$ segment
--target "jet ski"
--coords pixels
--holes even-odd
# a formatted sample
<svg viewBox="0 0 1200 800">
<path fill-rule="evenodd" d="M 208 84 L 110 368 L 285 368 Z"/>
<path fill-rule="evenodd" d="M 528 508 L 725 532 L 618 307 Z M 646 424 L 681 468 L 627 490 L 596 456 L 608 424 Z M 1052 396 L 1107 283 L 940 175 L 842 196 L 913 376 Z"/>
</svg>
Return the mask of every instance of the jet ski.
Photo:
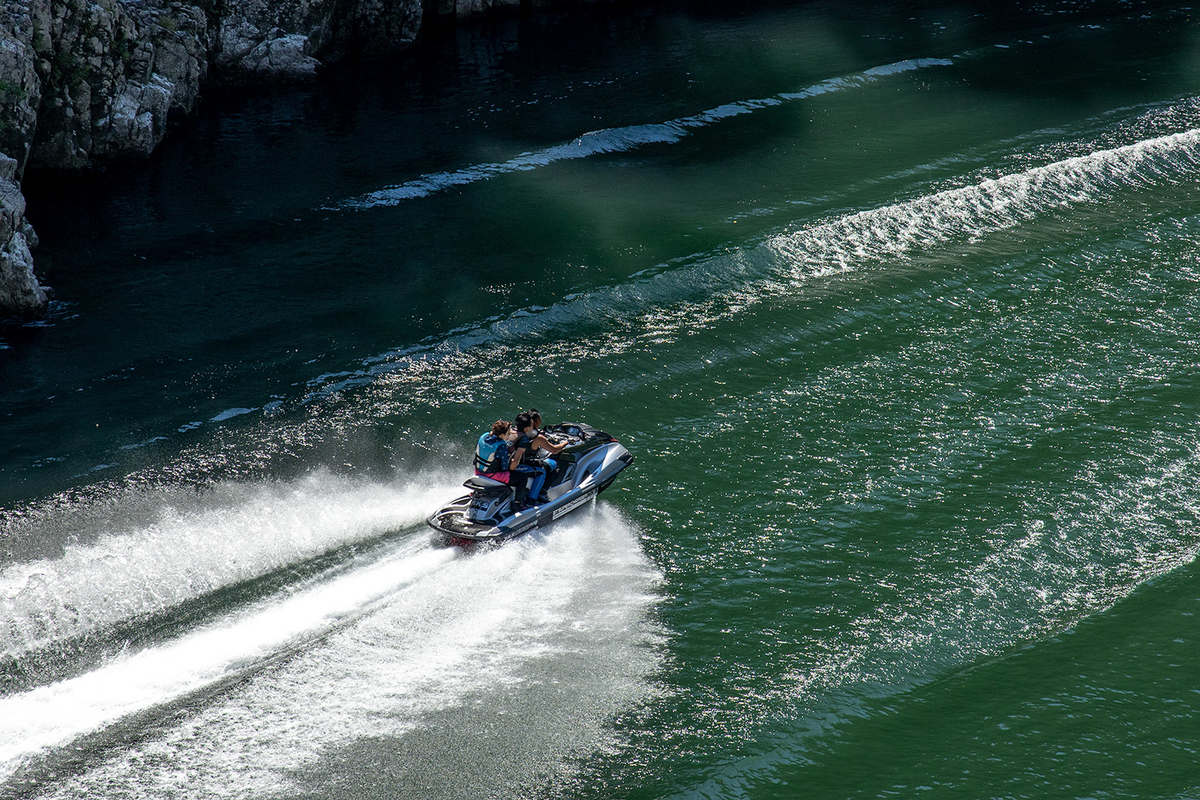
<svg viewBox="0 0 1200 800">
<path fill-rule="evenodd" d="M 511 539 L 548 524 L 587 504 L 612 483 L 616 476 L 632 462 L 633 456 L 610 435 L 582 423 L 563 423 L 543 429 L 542 434 L 554 444 L 568 444 L 552 458 L 558 465 L 543 491 L 550 501 L 519 511 L 515 508 L 515 487 L 480 475 L 471 476 L 463 485 L 470 490 L 470 494 L 454 499 L 434 512 L 426 521 L 443 544 L 449 546 L 471 546 L 486 542 L 499 542 Z"/>
</svg>

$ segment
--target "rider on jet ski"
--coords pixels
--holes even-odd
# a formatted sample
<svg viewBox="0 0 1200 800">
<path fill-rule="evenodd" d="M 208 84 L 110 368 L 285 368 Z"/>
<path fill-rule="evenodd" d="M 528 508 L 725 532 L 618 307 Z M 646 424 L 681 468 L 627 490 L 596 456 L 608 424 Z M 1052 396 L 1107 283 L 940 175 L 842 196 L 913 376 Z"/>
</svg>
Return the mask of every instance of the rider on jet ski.
<svg viewBox="0 0 1200 800">
<path fill-rule="evenodd" d="M 527 412 L 531 418 L 535 435 L 533 436 L 531 452 L 533 460 L 543 464 L 547 472 L 546 485 L 551 486 L 556 483 L 556 475 L 559 465 L 557 461 L 546 456 L 543 448 L 551 454 L 557 454 L 567 446 L 568 442 L 557 445 L 552 444 L 542 428 L 542 418 L 537 409 L 531 409 Z"/>
<path fill-rule="evenodd" d="M 479 475 L 504 483 L 510 483 L 511 475 L 510 443 L 516 439 L 516 433 L 508 421 L 498 420 L 493 424 L 491 432 L 481 435 L 478 441 L 475 459 L 475 474 Z"/>
<path fill-rule="evenodd" d="M 519 413 L 515 419 L 517 436 L 513 449 L 510 468 L 527 479 L 528 492 L 527 497 L 523 497 L 519 487 L 517 501 L 519 507 L 530 497 L 534 498 L 532 503 L 538 504 L 550 502 L 543 489 L 547 479 L 557 466 L 554 462 L 541 456 L 541 449 L 553 454 L 560 452 L 567 444 L 553 445 L 534 425 L 536 411 Z M 540 414 L 535 419 L 540 423 Z"/>
</svg>

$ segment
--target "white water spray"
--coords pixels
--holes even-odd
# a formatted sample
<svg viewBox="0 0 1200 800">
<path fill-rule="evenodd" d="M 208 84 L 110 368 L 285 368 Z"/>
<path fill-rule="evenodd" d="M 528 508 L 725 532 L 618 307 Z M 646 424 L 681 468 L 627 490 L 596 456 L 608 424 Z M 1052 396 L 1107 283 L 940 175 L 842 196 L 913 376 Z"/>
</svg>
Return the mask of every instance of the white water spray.
<svg viewBox="0 0 1200 800">
<path fill-rule="evenodd" d="M 114 501 L 116 516 L 106 521 L 117 529 L 91 532 L 95 543 L 68 546 L 61 557 L 13 564 L 0 571 L 0 642 L 0 656 L 18 658 L 75 637 L 91 635 L 118 624 L 171 609 L 180 604 L 353 544 L 419 524 L 428 510 L 458 487 L 448 478 L 435 477 L 420 485 L 373 483 L 316 473 L 294 483 L 219 486 L 203 497 L 168 497 L 152 519 L 121 520 L 121 497 Z M 68 508 L 34 522 L 43 528 L 69 523 L 77 510 Z M 144 502 L 144 497 L 125 498 L 131 506 Z"/>
<path fill-rule="evenodd" d="M 326 797 L 363 797 L 344 777 L 361 773 L 340 766 L 366 752 L 389 772 L 389 786 L 425 797 L 498 797 L 571 770 L 572 758 L 605 746 L 612 716 L 653 695 L 648 678 L 659 666 L 658 634 L 647 616 L 657 599 L 653 588 L 661 578 L 640 551 L 633 529 L 604 506 L 538 534 L 462 559 L 453 551 L 403 545 L 382 559 L 164 646 L 114 663 L 94 673 L 0 701 L 0 721 L 19 716 L 24 722 L 0 722 L 0 776 L 32 760 L 35 781 L 37 748 L 60 748 L 75 736 L 158 702 L 189 712 L 98 761 L 38 786 L 41 797 L 121 796 L 162 797 L 294 796 L 299 787 L 316 787 Z M 247 679 L 217 694 L 193 695 L 250 664 Z M 507 756 L 495 761 L 463 756 L 496 747 Z M 287 658 L 267 671 L 252 667 L 283 653 Z M 88 723 L 71 719 L 81 709 Z"/>
<path fill-rule="evenodd" d="M 170 644 L 123 657 L 82 676 L 0 699 L 0 780 L 6 778 L 30 756 L 101 729 L 125 717 L 176 701 L 225 679 L 272 656 L 317 637 L 349 617 L 365 611 L 373 603 L 453 559 L 455 550 L 432 550 L 424 542 L 368 568 L 356 570 L 333 581 L 192 634 Z"/>
</svg>

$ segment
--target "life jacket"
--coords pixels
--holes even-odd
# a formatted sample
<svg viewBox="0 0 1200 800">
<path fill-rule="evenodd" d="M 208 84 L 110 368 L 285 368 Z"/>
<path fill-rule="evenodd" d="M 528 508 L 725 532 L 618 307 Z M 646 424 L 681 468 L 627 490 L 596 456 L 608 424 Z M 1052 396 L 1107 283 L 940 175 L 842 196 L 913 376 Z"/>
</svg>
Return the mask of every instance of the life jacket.
<svg viewBox="0 0 1200 800">
<path fill-rule="evenodd" d="M 525 451 L 521 460 L 521 464 L 536 468 L 544 465 L 544 458 L 545 454 L 541 448 L 534 448 L 532 445 L 533 440 L 538 434 L 535 432 L 532 436 L 528 436 L 522 433 L 518 433 L 518 439 L 514 445 L 513 452 L 524 447 Z"/>
<path fill-rule="evenodd" d="M 505 440 L 489 432 L 479 437 L 475 459 L 475 469 L 479 474 L 489 475 L 508 471 L 510 462 L 509 451 Z"/>
<path fill-rule="evenodd" d="M 540 436 L 544 435 L 542 431 L 534 429 L 533 437 L 531 437 L 528 454 L 532 461 L 544 466 L 548 456 L 548 452 L 539 447 L 536 448 L 532 447 L 532 440 Z"/>
</svg>

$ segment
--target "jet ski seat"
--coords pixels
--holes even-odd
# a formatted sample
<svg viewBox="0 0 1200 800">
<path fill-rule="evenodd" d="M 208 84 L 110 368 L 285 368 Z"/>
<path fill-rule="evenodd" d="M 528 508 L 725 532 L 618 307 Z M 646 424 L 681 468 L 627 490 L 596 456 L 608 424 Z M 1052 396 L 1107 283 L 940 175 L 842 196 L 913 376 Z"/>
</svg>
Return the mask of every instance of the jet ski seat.
<svg viewBox="0 0 1200 800">
<path fill-rule="evenodd" d="M 489 496 L 500 496 L 508 492 L 512 487 L 505 483 L 491 479 L 481 475 L 474 475 L 464 482 L 464 486 L 473 490 Z"/>
</svg>

